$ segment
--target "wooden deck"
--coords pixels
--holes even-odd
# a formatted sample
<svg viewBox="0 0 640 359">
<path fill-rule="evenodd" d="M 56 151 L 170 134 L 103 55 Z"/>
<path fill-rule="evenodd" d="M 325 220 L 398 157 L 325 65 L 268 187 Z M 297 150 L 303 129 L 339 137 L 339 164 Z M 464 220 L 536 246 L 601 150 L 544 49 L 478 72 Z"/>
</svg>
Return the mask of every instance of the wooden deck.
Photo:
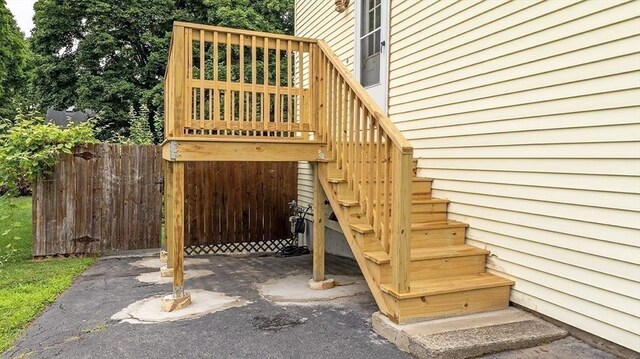
<svg viewBox="0 0 640 359">
<path fill-rule="evenodd" d="M 415 177 L 413 148 L 326 44 L 320 40 L 186 23 L 175 22 L 165 82 L 165 140 L 162 157 L 167 161 L 167 224 L 169 263 L 174 269 L 173 302 L 179 304 L 185 301 L 183 274 L 184 163 L 188 161 L 310 161 L 315 167 L 313 280 L 324 280 L 324 200 L 329 200 L 349 244 L 381 311 L 397 322 L 413 319 L 452 315 L 501 308 L 508 304 L 510 281 L 485 273 L 484 259 L 488 252 L 464 246 L 464 227 L 447 221 L 447 201 L 431 198 L 429 181 Z M 424 240 L 436 236 L 438 240 Z"/>
</svg>

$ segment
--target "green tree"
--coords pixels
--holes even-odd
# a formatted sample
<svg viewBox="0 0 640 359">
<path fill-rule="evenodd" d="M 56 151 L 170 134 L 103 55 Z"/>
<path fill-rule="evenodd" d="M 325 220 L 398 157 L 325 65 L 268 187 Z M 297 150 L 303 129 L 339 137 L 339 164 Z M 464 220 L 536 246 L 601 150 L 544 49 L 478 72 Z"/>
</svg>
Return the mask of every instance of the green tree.
<svg viewBox="0 0 640 359">
<path fill-rule="evenodd" d="M 132 106 L 137 113 L 144 104 L 148 110 L 147 121 L 152 134 L 161 134 L 154 119 L 163 106 L 163 87 L 162 83 L 173 21 L 188 21 L 240 28 L 290 34 L 293 30 L 293 0 L 107 0 L 39 0 L 35 6 L 35 27 L 32 38 L 32 50 L 36 54 L 33 87 L 42 108 L 53 106 L 59 108 L 74 106 L 81 109 L 92 109 L 101 113 L 101 119 L 98 124 L 99 138 L 106 139 L 114 133 L 128 133 L 130 126 L 128 111 Z"/>
<path fill-rule="evenodd" d="M 29 53 L 27 43 L 23 35 L 17 26 L 16 22 L 11 13 L 7 8 L 5 0 L 0 0 L 0 118 L 9 119 L 15 115 L 15 102 L 20 101 L 19 96 L 24 95 L 26 89 L 27 79 L 27 69 Z"/>
</svg>

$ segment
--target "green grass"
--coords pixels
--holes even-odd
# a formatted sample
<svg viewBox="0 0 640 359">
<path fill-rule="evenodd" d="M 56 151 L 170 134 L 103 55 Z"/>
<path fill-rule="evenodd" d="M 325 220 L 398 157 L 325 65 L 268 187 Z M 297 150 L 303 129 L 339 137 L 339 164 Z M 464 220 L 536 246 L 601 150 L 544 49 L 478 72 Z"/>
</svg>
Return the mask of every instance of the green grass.
<svg viewBox="0 0 640 359">
<path fill-rule="evenodd" d="M 8 200 L 0 197 L 0 354 L 9 348 L 20 333 L 47 305 L 51 303 L 66 289 L 70 286 L 76 276 L 92 264 L 96 258 L 75 258 L 40 260 L 32 260 L 31 211 L 31 197 L 21 197 Z"/>
</svg>

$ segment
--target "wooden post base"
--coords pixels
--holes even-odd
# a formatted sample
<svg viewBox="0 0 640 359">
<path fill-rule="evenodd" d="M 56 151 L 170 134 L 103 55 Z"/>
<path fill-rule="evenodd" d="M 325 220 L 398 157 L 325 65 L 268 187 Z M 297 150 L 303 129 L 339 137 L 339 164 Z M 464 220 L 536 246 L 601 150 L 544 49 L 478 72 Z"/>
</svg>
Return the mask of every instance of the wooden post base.
<svg viewBox="0 0 640 359">
<path fill-rule="evenodd" d="M 168 257 L 167 251 L 161 251 L 159 257 L 160 261 L 166 263 L 167 263 L 167 255 Z"/>
<path fill-rule="evenodd" d="M 173 294 L 167 295 L 161 298 L 162 311 L 169 312 L 187 307 L 191 304 L 191 295 L 185 292 L 181 298 L 175 298 Z"/>
<path fill-rule="evenodd" d="M 336 285 L 336 283 L 334 279 L 326 279 L 322 281 L 315 281 L 311 278 L 308 283 L 308 287 L 311 289 L 316 290 L 324 290 L 332 288 Z"/>
<path fill-rule="evenodd" d="M 161 277 L 172 277 L 173 275 L 173 268 L 168 268 L 166 265 L 160 268 Z"/>
</svg>

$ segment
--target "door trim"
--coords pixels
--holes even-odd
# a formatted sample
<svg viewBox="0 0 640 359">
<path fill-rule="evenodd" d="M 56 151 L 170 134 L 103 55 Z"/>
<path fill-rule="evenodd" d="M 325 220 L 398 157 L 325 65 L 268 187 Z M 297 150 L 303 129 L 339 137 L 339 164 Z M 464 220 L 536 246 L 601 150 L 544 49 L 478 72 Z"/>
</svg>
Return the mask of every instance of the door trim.
<svg viewBox="0 0 640 359">
<path fill-rule="evenodd" d="M 384 105 L 380 106 L 384 113 L 388 115 L 389 103 L 389 92 L 390 44 L 389 38 L 391 17 L 390 14 L 390 0 L 382 0 L 381 4 L 384 16 L 381 16 L 381 21 L 384 21 L 381 25 L 381 41 L 385 41 L 385 45 L 382 50 L 381 57 L 386 62 L 384 70 L 381 71 L 381 85 L 384 91 Z M 355 18 L 354 25 L 354 66 L 353 71 L 357 81 L 360 83 L 360 44 L 361 6 L 361 0 L 355 0 L 355 9 L 354 14 Z"/>
</svg>

